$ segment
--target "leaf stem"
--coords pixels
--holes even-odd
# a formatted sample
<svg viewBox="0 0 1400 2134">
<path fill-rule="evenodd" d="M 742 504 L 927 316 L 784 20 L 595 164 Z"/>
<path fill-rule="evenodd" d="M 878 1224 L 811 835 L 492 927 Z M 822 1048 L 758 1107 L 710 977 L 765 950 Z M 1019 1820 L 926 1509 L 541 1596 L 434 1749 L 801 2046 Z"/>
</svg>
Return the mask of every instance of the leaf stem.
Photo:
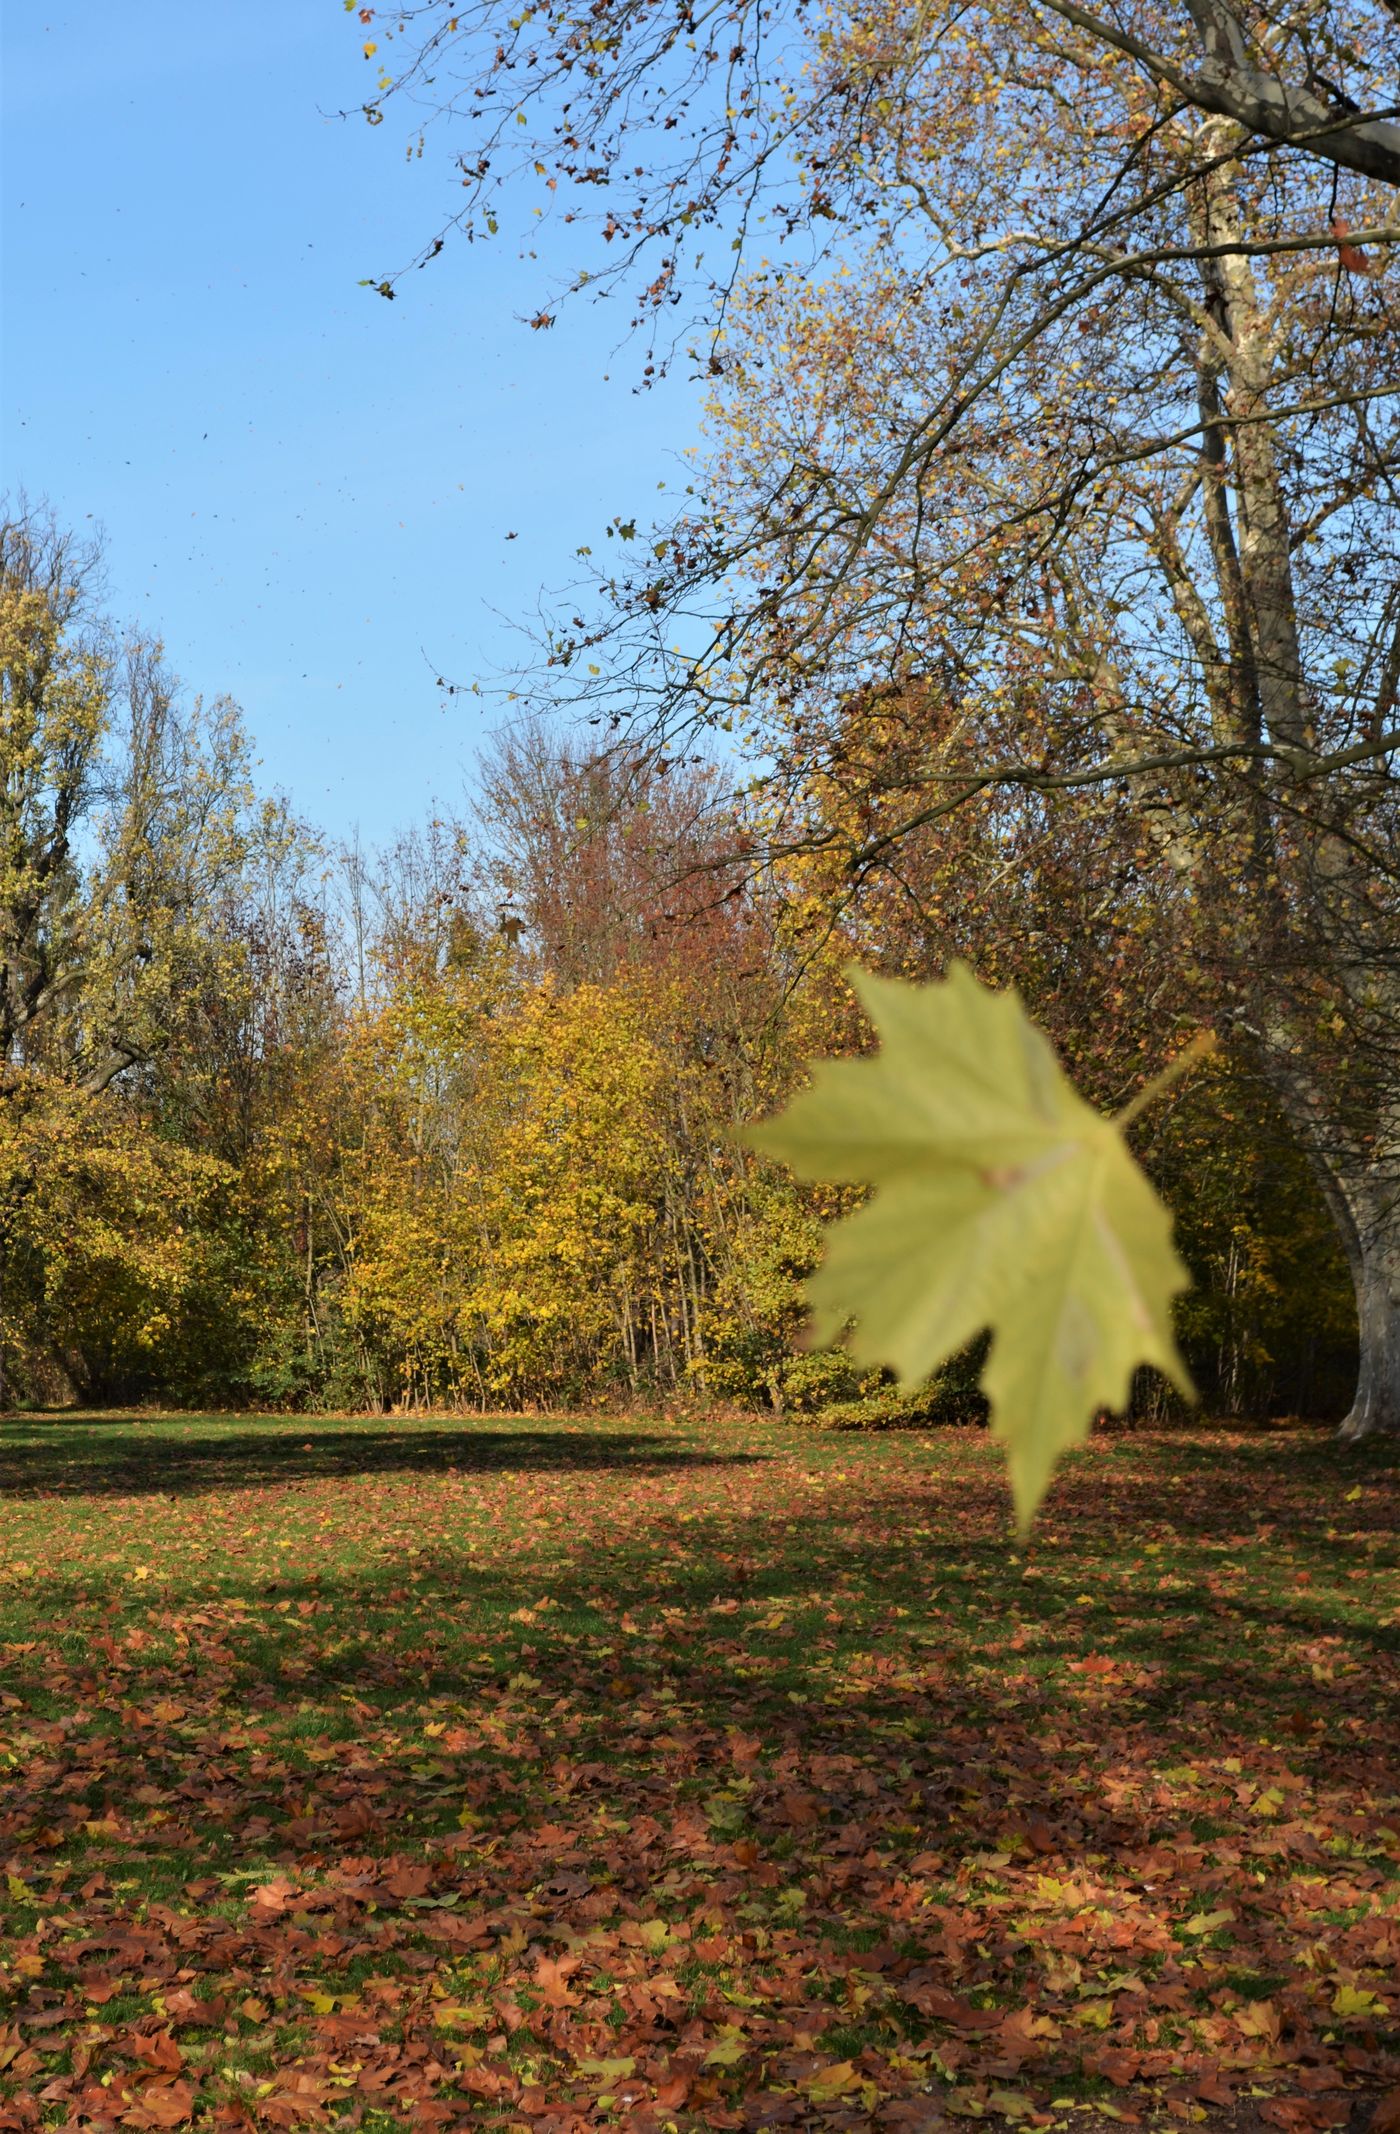
<svg viewBox="0 0 1400 2134">
<path fill-rule="evenodd" d="M 1114 1116 L 1114 1122 L 1120 1130 L 1126 1129 L 1144 1110 L 1203 1059 L 1219 1050 L 1219 1041 L 1213 1030 L 1200 1033 L 1156 1075 L 1121 1109 Z"/>
</svg>

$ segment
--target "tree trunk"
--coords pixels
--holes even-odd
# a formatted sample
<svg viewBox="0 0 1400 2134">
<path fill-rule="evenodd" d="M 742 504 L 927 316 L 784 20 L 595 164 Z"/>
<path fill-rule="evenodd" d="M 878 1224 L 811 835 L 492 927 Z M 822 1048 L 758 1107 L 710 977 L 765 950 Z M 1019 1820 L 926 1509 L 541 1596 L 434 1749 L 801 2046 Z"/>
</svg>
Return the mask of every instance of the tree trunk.
<svg viewBox="0 0 1400 2134">
<path fill-rule="evenodd" d="M 1342 1441 L 1355 1443 L 1380 1436 L 1400 1434 L 1400 1200 L 1389 1164 L 1378 1177 L 1342 1168 L 1320 1156 L 1314 1144 L 1312 1162 L 1337 1227 L 1351 1272 L 1358 1320 L 1358 1374 L 1354 1404 L 1338 1430 Z"/>
<path fill-rule="evenodd" d="M 1353 1406 L 1339 1429 L 1341 1440 L 1354 1443 L 1379 1436 L 1400 1434 L 1400 1210 L 1390 1205 L 1383 1214 L 1356 1228 L 1354 1249 L 1349 1250 L 1356 1293 L 1359 1345 L 1358 1381 Z"/>
<path fill-rule="evenodd" d="M 1350 1269 L 1358 1321 L 1358 1374 L 1354 1403 L 1339 1429 L 1341 1440 L 1351 1443 L 1400 1433 L 1400 1134 L 1396 1130 L 1400 1109 L 1394 1101 L 1383 1105 L 1367 1145 L 1345 1130 L 1332 1110 L 1326 1085 L 1299 1066 L 1297 1048 L 1288 1046 L 1287 1033 L 1278 1030 L 1261 1063 L 1306 1154 L 1336 1227 Z"/>
</svg>

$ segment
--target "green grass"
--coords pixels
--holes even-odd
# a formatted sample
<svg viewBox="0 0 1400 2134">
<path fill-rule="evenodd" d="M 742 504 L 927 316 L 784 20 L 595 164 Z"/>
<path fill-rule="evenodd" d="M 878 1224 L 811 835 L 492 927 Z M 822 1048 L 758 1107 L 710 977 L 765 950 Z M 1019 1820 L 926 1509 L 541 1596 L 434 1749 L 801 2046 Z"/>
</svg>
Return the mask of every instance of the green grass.
<svg viewBox="0 0 1400 2134">
<path fill-rule="evenodd" d="M 0 1980 L 0 2125 L 435 2125 L 918 2126 L 948 2114 L 1076 2123 L 1077 2101 L 1190 2121 L 1235 2099 L 1306 2097 L 1313 2125 L 1345 2118 L 1350 2091 L 1400 2077 L 1400 1486 L 1384 1454 L 1344 1453 L 1317 1434 L 1105 1436 L 1069 1465 L 1027 1550 L 1012 1544 L 1000 1458 L 980 1432 L 822 1436 L 765 1424 L 69 1417 L 0 1425 L 0 1842 L 5 1942 Z"/>
</svg>

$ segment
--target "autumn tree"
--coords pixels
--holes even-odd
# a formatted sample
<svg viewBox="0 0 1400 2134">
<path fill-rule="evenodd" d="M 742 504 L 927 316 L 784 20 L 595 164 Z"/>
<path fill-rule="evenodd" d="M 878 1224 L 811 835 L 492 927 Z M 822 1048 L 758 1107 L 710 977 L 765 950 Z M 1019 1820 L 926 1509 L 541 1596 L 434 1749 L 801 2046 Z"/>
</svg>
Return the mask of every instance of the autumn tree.
<svg viewBox="0 0 1400 2134">
<path fill-rule="evenodd" d="M 354 11 L 371 77 L 359 112 L 377 126 L 390 111 L 409 116 L 418 138 L 458 134 L 454 163 L 463 197 L 413 258 L 369 282 L 383 297 L 397 296 L 409 272 L 432 264 L 456 240 L 493 240 L 525 191 L 539 217 L 598 228 L 609 250 L 583 259 L 565 290 L 554 290 L 530 325 L 547 328 L 566 289 L 624 288 L 637 299 L 639 317 L 662 317 L 696 285 L 724 297 L 750 246 L 802 228 L 820 244 L 868 212 L 862 136 L 921 74 L 961 63 L 963 13 L 938 4 L 875 13 L 812 7 L 809 0 L 736 0 L 704 15 L 643 0 L 607 0 L 582 18 L 552 4 L 513 18 L 491 0 L 410 0 L 410 5 Z M 976 42 L 987 25 L 1005 63 L 984 86 L 983 110 L 1017 119 L 1016 93 L 1033 83 L 1046 51 L 1068 53 L 1092 74 L 1111 73 L 1166 123 L 1226 118 L 1245 156 L 1307 163 L 1393 187 L 1400 183 L 1400 106 L 1395 85 L 1400 31 L 1394 0 L 1317 0 L 1299 9 L 1268 0 L 1132 0 L 1106 7 L 1069 0 L 1033 0 L 1014 15 L 977 14 L 969 27 Z M 1135 185 L 1104 202 L 1113 229 L 1129 227 L 1142 200 Z M 1142 133 L 1119 135 L 1123 172 L 1138 173 Z"/>
<path fill-rule="evenodd" d="M 785 590 L 752 639 L 773 694 L 788 786 L 806 805 L 803 838 L 840 845 L 852 880 L 892 865 L 939 819 L 993 791 L 1125 793 L 1146 833 L 1124 888 L 1175 872 L 1187 902 L 1177 1017 L 1209 1016 L 1266 1075 L 1308 1151 L 1352 1265 L 1362 1337 L 1361 1375 L 1349 1435 L 1400 1422 L 1395 866 L 1397 817 L 1389 771 L 1400 630 L 1395 602 L 1394 429 L 1383 408 L 1393 323 L 1381 276 L 1359 275 L 1307 229 L 1313 180 L 1308 166 L 1247 164 L 1216 121 L 1153 141 L 1161 202 L 1150 244 L 1091 264 L 1078 244 L 1073 293 L 1004 269 L 1004 253 L 1045 256 L 1059 235 L 1021 228 L 1033 170 L 1054 176 L 1057 201 L 1108 182 L 1099 144 L 1133 120 L 1126 89 L 1075 132 L 1063 114 L 1085 112 L 1084 69 L 1051 54 L 1021 135 L 968 123 L 937 82 L 892 114 L 871 161 L 902 208 L 909 169 L 923 171 L 914 206 L 871 230 L 859 274 L 765 277 L 746 289 L 722 414 L 728 449 L 718 481 L 743 496 L 772 454 L 809 470 L 806 506 L 776 500 L 762 521 L 765 567 Z M 883 820 L 855 838 L 811 808 L 813 762 L 849 777 L 850 690 L 863 669 L 904 699 L 940 701 L 914 765 L 872 774 Z M 935 253 L 953 234 L 936 201 L 960 183 L 986 240 L 960 261 L 961 302 L 949 309 L 944 275 L 906 278 L 914 223 Z M 970 336 L 999 368 L 939 443 L 924 432 L 929 362 L 967 378 Z"/>
<path fill-rule="evenodd" d="M 1353 1269 L 1362 1363 L 1347 1435 L 1400 1428 L 1400 1002 L 1395 965 L 1395 705 L 1400 676 L 1390 255 L 1398 227 L 1384 90 L 1396 25 L 1385 7 L 1321 5 L 1296 20 L 1214 4 L 1155 9 L 857 7 L 810 16 L 800 3 L 732 7 L 721 22 L 620 5 L 589 16 L 411 9 L 380 57 L 384 98 L 429 89 L 436 115 L 470 112 L 462 227 L 498 217 L 517 139 L 569 216 L 601 187 L 608 250 L 579 277 L 606 285 L 652 255 L 637 314 L 656 326 L 695 270 L 714 298 L 695 352 L 718 385 L 719 448 L 704 495 L 607 580 L 595 616 L 565 620 L 548 649 L 562 691 L 673 751 L 699 727 L 748 735 L 770 800 L 775 854 L 833 851 L 851 884 L 895 868 L 910 839 L 994 791 L 1127 795 L 1143 831 L 1142 879 L 1164 863 L 1181 878 L 1194 928 L 1180 973 L 1179 1018 L 1211 1017 L 1268 1079 L 1312 1163 Z M 864 757 L 879 822 L 865 831 L 823 805 L 832 781 L 851 791 L 863 707 L 894 700 L 927 708 L 895 778 Z M 716 276 L 694 253 L 705 230 L 735 266 Z"/>
<path fill-rule="evenodd" d="M 112 655 L 94 621 L 90 599 L 98 560 L 39 512 L 23 509 L 0 524 L 0 1063 L 7 1063 L 31 1042 L 31 1032 L 71 986 L 72 909 L 77 892 L 76 832 L 93 799 L 111 689 Z"/>
<path fill-rule="evenodd" d="M 1162 97 L 1232 121 L 1262 142 L 1395 186 L 1400 184 L 1400 138 L 1393 63 L 1400 50 L 1400 16 L 1391 0 L 1383 0 L 1390 21 L 1359 11 L 1267 5 L 1239 6 L 1232 0 L 1190 0 L 1158 10 L 1154 19 L 1135 22 L 1127 12 L 1081 7 L 1076 0 L 1046 0 L 1075 32 L 1133 63 Z M 1392 66 L 1385 67 L 1387 33 Z"/>
<path fill-rule="evenodd" d="M 193 1299 L 228 1243 L 232 1173 L 216 1149 L 186 1147 L 167 1102 L 178 1056 L 186 1073 L 207 1032 L 208 1009 L 237 995 L 247 962 L 237 923 L 238 891 L 251 850 L 246 740 L 233 705 L 185 700 L 152 640 L 117 635 L 100 611 L 100 558 L 40 510 L 22 505 L 0 518 L 0 1267 L 0 1305 L 11 1354 L 0 1357 L 0 1403 L 25 1360 L 88 1392 L 195 1370 L 194 1349 L 219 1346 L 207 1314 L 195 1341 L 181 1299 Z"/>
<path fill-rule="evenodd" d="M 105 1399 L 197 1390 L 215 1375 L 226 1354 L 227 1296 L 237 1259 L 237 1231 L 232 1216 L 236 1177 L 228 1165 L 152 1132 L 140 1109 L 113 1092 L 94 1092 L 26 1069 L 10 1070 L 0 1111 L 0 1409 L 14 1391 L 30 1397 Z"/>
<path fill-rule="evenodd" d="M 666 971 L 716 986 L 770 983 L 773 960 L 771 914 L 754 894 L 746 859 L 750 840 L 728 782 L 705 760 L 623 749 L 526 717 L 496 734 L 480 760 L 478 813 L 487 888 L 494 889 L 500 922 L 565 985 L 610 981 L 625 972 Z"/>
<path fill-rule="evenodd" d="M 238 951 L 213 919 L 227 886 L 240 876 L 248 847 L 247 745 L 238 711 L 228 700 L 185 702 L 155 641 L 134 636 L 123 642 L 93 607 L 97 560 L 40 511 L 24 510 L 0 522 L 0 1043 L 0 1060 L 41 1065 L 93 1093 L 152 1061 L 169 1041 L 196 994 Z"/>
</svg>

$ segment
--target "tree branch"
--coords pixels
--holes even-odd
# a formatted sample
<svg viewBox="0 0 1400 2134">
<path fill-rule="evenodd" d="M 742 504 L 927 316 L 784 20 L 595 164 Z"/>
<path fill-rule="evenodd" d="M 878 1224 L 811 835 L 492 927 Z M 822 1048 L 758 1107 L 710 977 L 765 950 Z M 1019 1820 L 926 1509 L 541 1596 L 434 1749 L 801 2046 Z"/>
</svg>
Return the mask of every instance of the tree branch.
<svg viewBox="0 0 1400 2134">
<path fill-rule="evenodd" d="M 1210 7 L 1206 58 L 1197 69 L 1188 70 L 1073 0 L 1042 0 L 1043 5 L 1089 36 L 1139 63 L 1159 84 L 1170 88 L 1194 108 L 1231 119 L 1279 146 L 1293 147 L 1369 178 L 1400 187 L 1400 127 L 1392 123 L 1393 109 L 1369 116 L 1333 109 L 1307 86 L 1287 86 L 1249 63 L 1243 37 L 1228 10 Z M 1206 0 L 1187 0 L 1199 24 L 1207 17 Z M 1223 16 L 1236 35 L 1227 39 L 1219 33 Z"/>
</svg>

